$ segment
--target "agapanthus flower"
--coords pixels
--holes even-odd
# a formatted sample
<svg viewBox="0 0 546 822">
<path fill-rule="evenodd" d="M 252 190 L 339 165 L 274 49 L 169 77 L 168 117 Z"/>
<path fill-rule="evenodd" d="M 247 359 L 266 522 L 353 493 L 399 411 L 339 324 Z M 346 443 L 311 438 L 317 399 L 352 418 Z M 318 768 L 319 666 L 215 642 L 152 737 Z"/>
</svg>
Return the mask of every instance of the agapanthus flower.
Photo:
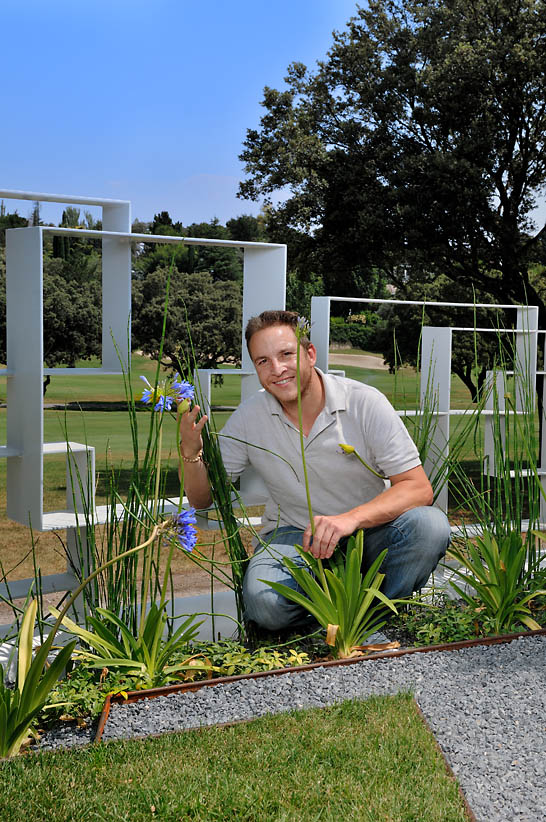
<svg viewBox="0 0 546 822">
<path fill-rule="evenodd" d="M 141 400 L 144 404 L 154 404 L 154 410 L 159 412 L 170 411 L 174 404 L 178 404 L 184 401 L 188 402 L 194 398 L 194 389 L 191 384 L 183 380 L 177 375 L 176 379 L 169 381 L 165 380 L 154 388 L 144 376 L 139 377 L 147 386 L 143 391 Z"/>
<path fill-rule="evenodd" d="M 173 380 L 171 387 L 176 396 L 177 403 L 179 403 L 183 400 L 194 400 L 195 391 L 194 386 L 182 379 L 177 374 L 177 379 Z"/>
<path fill-rule="evenodd" d="M 180 547 L 189 553 L 191 553 L 197 542 L 197 535 L 195 509 L 190 508 L 173 515 L 172 520 L 172 526 L 175 536 L 179 543 Z"/>
<path fill-rule="evenodd" d="M 304 336 L 309 336 L 310 330 L 310 324 L 308 320 L 303 316 L 298 316 L 297 320 L 296 329 L 296 335 L 299 339 Z"/>
</svg>

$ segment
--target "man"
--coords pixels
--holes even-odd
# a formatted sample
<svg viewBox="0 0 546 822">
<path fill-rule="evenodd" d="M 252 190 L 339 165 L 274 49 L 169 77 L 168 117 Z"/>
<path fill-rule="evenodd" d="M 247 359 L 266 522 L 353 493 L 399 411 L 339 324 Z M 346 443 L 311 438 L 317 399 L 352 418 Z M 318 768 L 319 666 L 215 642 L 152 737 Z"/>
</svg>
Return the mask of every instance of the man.
<svg viewBox="0 0 546 822">
<path fill-rule="evenodd" d="M 416 448 L 405 427 L 387 399 L 375 389 L 355 381 L 325 374 L 315 367 L 316 349 L 307 338 L 301 338 L 300 365 L 302 420 L 309 485 L 316 532 L 311 536 L 300 449 L 296 377 L 297 357 L 297 314 L 284 311 L 267 311 L 250 320 L 245 331 L 247 346 L 263 389 L 239 406 L 222 431 L 221 448 L 227 474 L 235 478 L 250 464 L 257 470 L 267 486 L 269 495 L 263 519 L 262 540 L 251 559 L 244 580 L 245 616 L 270 631 L 297 625 L 306 615 L 302 608 L 276 593 L 263 580 L 278 581 L 295 588 L 297 584 L 281 562 L 284 555 L 302 563 L 293 545 L 298 544 L 318 558 L 329 559 L 338 544 L 360 529 L 364 529 L 364 562 L 367 569 L 384 548 L 389 549 L 381 570 L 386 574 L 383 589 L 387 597 L 406 597 L 423 586 L 448 547 L 450 532 L 448 520 L 439 509 L 432 507 L 433 493 Z M 198 419 L 198 405 L 180 417 L 181 448 L 186 492 L 192 506 L 206 508 L 211 502 L 206 468 L 200 457 L 202 448 L 201 432 L 207 418 Z M 355 456 L 343 452 L 339 443 L 352 445 L 373 471 L 364 468 Z"/>
</svg>

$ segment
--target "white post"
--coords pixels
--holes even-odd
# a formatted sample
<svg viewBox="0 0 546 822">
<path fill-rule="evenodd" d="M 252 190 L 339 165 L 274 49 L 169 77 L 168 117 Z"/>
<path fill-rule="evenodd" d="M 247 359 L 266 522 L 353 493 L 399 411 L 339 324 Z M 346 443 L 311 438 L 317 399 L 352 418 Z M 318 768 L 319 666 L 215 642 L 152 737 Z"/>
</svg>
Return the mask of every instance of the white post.
<svg viewBox="0 0 546 822">
<path fill-rule="evenodd" d="M 74 588 L 78 584 L 81 578 L 88 576 L 91 569 L 85 511 L 90 519 L 94 515 L 95 507 L 95 448 L 90 446 L 85 449 L 71 450 L 71 443 L 67 443 L 66 470 L 66 502 L 68 511 L 74 511 L 80 514 L 78 528 L 67 528 L 66 537 L 67 563 L 66 573 L 74 575 Z M 83 595 L 79 595 L 73 606 L 75 617 L 77 621 L 84 617 L 83 601 Z"/>
<path fill-rule="evenodd" d="M 431 414 L 434 419 L 428 451 L 424 464 L 425 471 L 429 477 L 438 476 L 442 483 L 436 493 L 436 505 L 447 512 L 448 504 L 448 485 L 442 471 L 449 453 L 451 366 L 452 329 L 448 327 L 424 327 L 422 331 L 421 356 L 421 413 Z"/>
<path fill-rule="evenodd" d="M 538 307 L 532 306 L 530 307 L 518 307 L 517 312 L 516 337 L 516 345 L 514 369 L 514 375 L 516 402 L 516 409 L 520 411 L 531 412 L 535 406 L 537 347 L 538 313 Z"/>
<path fill-rule="evenodd" d="M 540 499 L 540 522 L 542 528 L 546 523 L 546 501 L 545 497 L 546 493 L 546 373 L 543 377 L 542 398 L 542 416 L 540 452 L 540 480 L 542 488 L 545 493 L 541 494 Z M 546 364 L 546 336 L 545 334 L 544 351 L 544 361 Z"/>
<path fill-rule="evenodd" d="M 7 514 L 9 518 L 40 531 L 42 527 L 43 505 L 43 465 L 42 454 L 43 432 L 43 309 L 42 228 L 32 227 L 6 231 L 6 257 L 7 369 L 12 372 L 7 381 L 7 445 L 19 451 L 20 456 L 8 457 L 7 474 Z"/>
<path fill-rule="evenodd" d="M 329 349 L 330 317 L 330 297 L 317 296 L 311 297 L 311 340 L 317 351 L 317 365 L 324 373 L 328 373 Z"/>
<path fill-rule="evenodd" d="M 245 247 L 244 254 L 243 307 L 242 316 L 242 370 L 253 372 L 242 377 L 241 390 L 241 400 L 246 399 L 260 389 L 260 383 L 254 371 L 254 366 L 247 349 L 244 333 L 248 320 L 266 310 L 283 310 L 285 306 L 286 282 L 286 245 L 266 247 Z M 240 490 L 245 499 L 261 500 L 266 498 L 266 491 L 262 481 L 252 468 L 247 468 L 241 478 Z"/>
<path fill-rule="evenodd" d="M 130 244 L 127 240 L 103 237 L 102 242 L 102 369 L 109 371 L 120 371 L 120 360 L 127 368 L 127 357 L 130 346 L 131 280 L 131 251 Z M 104 231 L 131 232 L 131 217 L 130 202 L 103 205 L 102 227 Z"/>
<path fill-rule="evenodd" d="M 495 441 L 494 437 L 495 419 L 495 414 L 498 413 L 499 418 L 497 423 L 499 427 L 501 441 L 500 445 L 503 451 L 505 450 L 506 432 L 506 425 L 505 416 L 506 410 L 505 395 L 506 389 L 503 371 L 488 371 L 484 388 L 486 392 L 485 410 L 491 413 L 484 415 L 484 460 L 483 473 L 489 476 L 495 476 L 497 469 L 495 458 Z"/>
</svg>

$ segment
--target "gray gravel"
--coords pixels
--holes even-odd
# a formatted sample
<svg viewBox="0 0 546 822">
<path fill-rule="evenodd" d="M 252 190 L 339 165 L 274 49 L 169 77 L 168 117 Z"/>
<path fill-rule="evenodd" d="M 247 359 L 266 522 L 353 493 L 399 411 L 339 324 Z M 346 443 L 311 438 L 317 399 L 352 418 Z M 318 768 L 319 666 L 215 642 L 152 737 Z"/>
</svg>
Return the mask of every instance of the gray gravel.
<svg viewBox="0 0 546 822">
<path fill-rule="evenodd" d="M 373 694 L 395 694 L 401 691 L 412 691 L 455 773 L 477 818 L 486 822 L 538 821 L 546 818 L 546 637 L 539 636 L 520 639 L 504 645 L 481 646 L 450 652 L 430 652 L 333 668 L 321 668 L 308 672 L 236 682 L 223 686 L 123 705 L 114 704 L 104 732 L 104 740 L 126 738 L 250 718 L 297 708 L 321 707 L 350 698 L 365 698 Z M 70 744 L 65 740 L 43 739 L 44 747 Z"/>
</svg>

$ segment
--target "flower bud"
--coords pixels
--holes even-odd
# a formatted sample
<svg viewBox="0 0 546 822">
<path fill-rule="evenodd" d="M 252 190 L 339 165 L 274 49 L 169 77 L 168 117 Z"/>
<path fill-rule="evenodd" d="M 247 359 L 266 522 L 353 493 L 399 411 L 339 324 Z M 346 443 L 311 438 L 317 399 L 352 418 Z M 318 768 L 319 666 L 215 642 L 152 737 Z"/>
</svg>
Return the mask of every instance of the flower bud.
<svg viewBox="0 0 546 822">
<path fill-rule="evenodd" d="M 351 454 L 355 452 L 355 448 L 352 446 L 346 444 L 340 443 L 339 445 L 343 452 L 347 454 Z"/>
</svg>

